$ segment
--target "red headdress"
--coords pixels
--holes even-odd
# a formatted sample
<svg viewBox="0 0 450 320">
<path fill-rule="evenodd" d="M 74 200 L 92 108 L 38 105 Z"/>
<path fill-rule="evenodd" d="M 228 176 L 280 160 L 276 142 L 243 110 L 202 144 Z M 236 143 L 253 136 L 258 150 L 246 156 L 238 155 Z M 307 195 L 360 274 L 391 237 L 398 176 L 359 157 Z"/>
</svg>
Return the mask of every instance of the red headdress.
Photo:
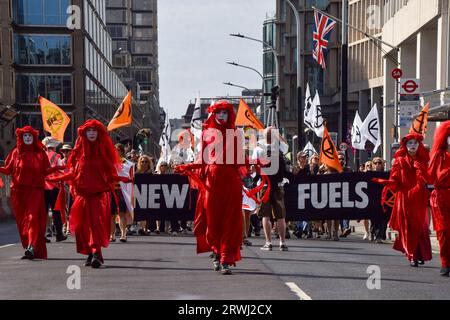
<svg viewBox="0 0 450 320">
<path fill-rule="evenodd" d="M 419 162 L 427 164 L 428 163 L 430 159 L 429 157 L 429 153 L 426 149 L 422 141 L 424 139 L 422 135 L 415 133 L 411 134 L 409 134 L 402 138 L 400 145 L 400 149 L 395 153 L 394 158 L 396 159 L 399 157 L 403 157 L 407 155 L 408 154 L 406 145 L 408 141 L 414 139 L 418 141 L 419 142 L 419 146 L 416 155 L 416 157 Z"/>
<path fill-rule="evenodd" d="M 450 120 L 449 120 L 440 125 L 436 130 L 435 133 L 432 150 L 431 152 L 432 156 L 436 155 L 437 154 L 441 151 L 443 151 L 447 150 L 447 137 L 450 136 Z"/>
<path fill-rule="evenodd" d="M 229 102 L 225 100 L 222 100 L 217 102 L 213 105 L 208 108 L 208 113 L 211 113 L 210 117 L 206 120 L 203 126 L 204 129 L 212 128 L 221 129 L 236 129 L 235 124 L 236 116 L 233 105 L 229 103 Z M 221 126 L 217 123 L 215 117 L 215 113 L 219 110 L 227 110 L 228 112 L 228 119 L 227 123 L 223 126 Z"/>
<path fill-rule="evenodd" d="M 100 157 L 104 162 L 106 167 L 111 175 L 116 175 L 117 171 L 121 169 L 121 161 L 110 137 L 109 137 L 105 127 L 102 123 L 97 120 L 91 120 L 86 121 L 82 126 L 78 127 L 78 137 L 76 141 L 75 146 L 70 155 L 67 165 L 68 168 L 74 168 L 76 164 L 85 161 L 85 158 L 93 154 Z M 86 132 L 88 128 L 93 128 L 97 130 L 98 134 L 96 141 L 91 142 L 87 139 Z"/>
<path fill-rule="evenodd" d="M 39 139 L 39 131 L 34 129 L 30 126 L 24 126 L 26 127 L 16 129 L 16 146 L 19 151 L 19 153 L 23 151 L 27 146 L 24 144 L 23 139 L 23 135 L 26 133 L 31 133 L 33 136 L 33 141 L 32 148 L 33 146 L 36 150 L 41 151 L 45 150 L 45 147 Z"/>
</svg>

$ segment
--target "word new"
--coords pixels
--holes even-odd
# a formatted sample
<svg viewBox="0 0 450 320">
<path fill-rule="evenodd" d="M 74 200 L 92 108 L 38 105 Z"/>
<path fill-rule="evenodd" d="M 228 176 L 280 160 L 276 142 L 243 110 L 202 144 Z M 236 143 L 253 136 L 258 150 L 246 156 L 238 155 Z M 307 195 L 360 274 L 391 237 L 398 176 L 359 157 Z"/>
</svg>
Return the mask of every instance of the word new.
<svg viewBox="0 0 450 320">
<path fill-rule="evenodd" d="M 184 206 L 189 188 L 189 185 L 187 184 L 182 185 L 181 190 L 179 185 L 175 184 L 171 185 L 171 190 L 168 184 L 142 184 L 139 191 L 138 185 L 135 185 L 134 193 L 135 201 L 135 205 L 138 204 L 141 209 L 161 209 L 162 199 L 164 200 L 164 204 L 163 208 L 172 209 L 182 209 Z"/>
</svg>

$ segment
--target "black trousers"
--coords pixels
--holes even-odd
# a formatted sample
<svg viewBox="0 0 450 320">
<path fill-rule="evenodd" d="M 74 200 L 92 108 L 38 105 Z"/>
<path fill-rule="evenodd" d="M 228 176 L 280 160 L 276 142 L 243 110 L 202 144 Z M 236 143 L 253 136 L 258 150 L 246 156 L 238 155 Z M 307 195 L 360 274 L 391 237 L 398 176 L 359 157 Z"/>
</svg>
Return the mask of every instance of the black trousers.
<svg viewBox="0 0 450 320">
<path fill-rule="evenodd" d="M 54 210 L 55 205 L 58 197 L 59 189 L 55 188 L 51 190 L 45 190 L 44 197 L 45 195 L 45 206 L 47 210 L 51 208 L 52 212 L 53 223 L 55 227 L 56 235 L 59 236 L 63 236 L 63 226 L 60 211 Z"/>
</svg>

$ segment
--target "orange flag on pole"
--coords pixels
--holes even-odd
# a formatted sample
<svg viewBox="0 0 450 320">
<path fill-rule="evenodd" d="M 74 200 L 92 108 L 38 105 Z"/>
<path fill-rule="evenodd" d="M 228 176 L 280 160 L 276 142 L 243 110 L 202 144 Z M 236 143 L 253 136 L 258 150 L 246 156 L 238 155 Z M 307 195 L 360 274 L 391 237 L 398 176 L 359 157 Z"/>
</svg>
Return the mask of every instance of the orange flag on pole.
<svg viewBox="0 0 450 320">
<path fill-rule="evenodd" d="M 130 90 L 127 95 L 122 102 L 115 114 L 113 118 L 110 122 L 107 128 L 108 132 L 118 128 L 125 126 L 127 126 L 132 124 L 132 111 L 131 107 L 132 99 L 132 93 Z"/>
<path fill-rule="evenodd" d="M 329 167 L 336 169 L 339 173 L 343 173 L 343 169 L 338 159 L 338 155 L 335 144 L 334 143 L 330 136 L 326 127 L 325 125 L 324 127 L 324 134 L 322 139 L 320 155 L 320 163 L 327 165 Z"/>
<path fill-rule="evenodd" d="M 417 117 L 413 122 L 409 132 L 410 134 L 415 133 L 425 136 L 427 128 L 428 117 L 429 107 L 429 103 L 427 103 Z"/>
<path fill-rule="evenodd" d="M 254 114 L 249 107 L 242 98 L 240 102 L 238 111 L 235 122 L 236 126 L 243 126 L 245 127 L 250 126 L 254 128 L 255 129 L 264 129 L 264 126 L 260 121 Z"/>
<path fill-rule="evenodd" d="M 61 142 L 64 142 L 64 134 L 67 127 L 70 122 L 69 116 L 59 107 L 50 101 L 46 99 L 41 96 L 38 97 L 41 109 L 42 118 L 44 130 L 50 133 L 52 137 Z"/>
</svg>

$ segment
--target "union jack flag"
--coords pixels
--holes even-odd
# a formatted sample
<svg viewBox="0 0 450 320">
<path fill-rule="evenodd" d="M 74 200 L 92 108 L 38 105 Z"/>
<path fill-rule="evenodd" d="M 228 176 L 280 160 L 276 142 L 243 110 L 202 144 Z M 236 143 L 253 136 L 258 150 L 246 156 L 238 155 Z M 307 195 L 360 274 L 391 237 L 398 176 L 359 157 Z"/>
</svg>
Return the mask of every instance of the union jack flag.
<svg viewBox="0 0 450 320">
<path fill-rule="evenodd" d="M 326 65 L 324 53 L 327 48 L 329 42 L 330 36 L 332 30 L 336 24 L 336 22 L 330 18 L 322 14 L 317 11 L 314 12 L 315 21 L 315 25 L 313 35 L 313 58 L 321 65 L 323 69 L 326 69 Z"/>
</svg>

